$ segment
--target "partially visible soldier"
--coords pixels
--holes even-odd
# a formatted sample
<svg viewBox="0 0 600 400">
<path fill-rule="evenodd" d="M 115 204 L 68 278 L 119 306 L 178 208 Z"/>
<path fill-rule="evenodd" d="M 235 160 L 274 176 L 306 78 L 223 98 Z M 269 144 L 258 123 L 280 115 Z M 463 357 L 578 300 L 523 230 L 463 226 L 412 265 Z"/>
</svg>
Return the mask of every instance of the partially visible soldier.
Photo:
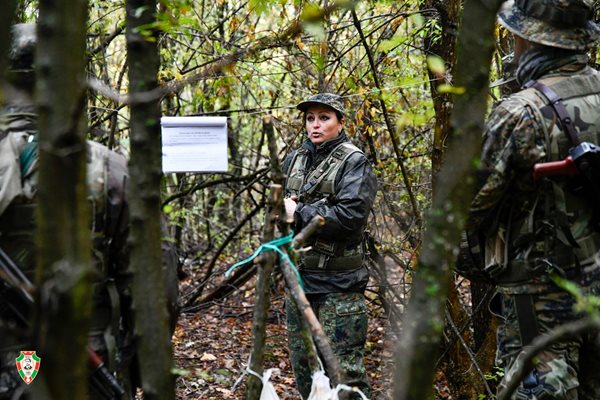
<svg viewBox="0 0 600 400">
<path fill-rule="evenodd" d="M 512 0 L 504 3 L 498 15 L 500 24 L 514 34 L 517 81 L 524 88 L 498 104 L 487 121 L 481 159 L 483 182 L 471 206 L 471 217 L 467 227 L 472 248 L 484 249 L 479 270 L 462 272 L 474 279 L 488 279 L 495 283 L 500 297 L 502 322 L 498 330 L 497 364 L 506 371 L 498 389 L 504 388 L 521 362 L 519 357 L 535 337 L 556 327 L 586 317 L 574 310 L 575 299 L 556 284 L 555 275 L 578 283 L 584 294 L 600 295 L 599 232 L 600 202 L 593 200 L 594 185 L 581 176 L 565 176 L 574 171 L 554 170 L 554 176 L 541 176 L 534 180 L 534 164 L 562 160 L 581 142 L 600 145 L 600 74 L 588 66 L 586 52 L 600 37 L 600 28 L 592 22 L 593 5 L 591 0 L 558 0 L 538 1 Z M 512 399 L 600 399 L 600 337 L 597 332 L 586 332 L 568 341 L 555 344 L 540 353 L 533 369 L 520 384 Z M 596 183 L 600 177 L 600 171 L 595 171 Z"/>
<path fill-rule="evenodd" d="M 135 389 L 135 351 L 130 292 L 131 272 L 128 265 L 127 235 L 128 231 L 128 213 L 125 191 L 128 174 L 127 162 L 124 157 L 97 143 L 88 141 L 88 159 L 87 170 L 88 198 L 92 205 L 93 262 L 98 274 L 94 284 L 92 321 L 88 345 L 101 356 L 104 363 L 120 380 L 127 392 L 127 399 Z M 26 275 L 31 281 L 35 267 L 33 235 L 35 228 L 34 214 L 37 182 L 37 116 L 33 98 L 34 76 L 34 51 L 36 43 L 36 27 L 32 24 L 18 24 L 13 26 L 10 59 L 9 83 L 5 92 L 5 104 L 0 105 L 0 246 Z M 4 300 L 0 304 L 0 398 L 10 398 L 22 382 L 15 367 L 15 358 L 19 350 L 23 350 L 23 332 L 14 332 L 20 326 L 11 319 L 11 311 Z M 176 269 L 171 249 L 165 249 L 164 260 L 168 264 L 169 290 L 168 298 L 173 310 L 177 295 Z M 97 398 L 97 394 L 92 392 L 90 398 Z"/>
</svg>

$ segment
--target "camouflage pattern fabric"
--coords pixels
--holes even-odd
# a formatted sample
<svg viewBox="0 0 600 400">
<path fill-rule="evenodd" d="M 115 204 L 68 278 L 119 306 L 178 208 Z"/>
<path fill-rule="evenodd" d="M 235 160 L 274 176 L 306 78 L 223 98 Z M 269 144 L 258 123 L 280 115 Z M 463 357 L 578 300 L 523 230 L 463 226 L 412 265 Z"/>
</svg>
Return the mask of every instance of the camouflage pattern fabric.
<svg viewBox="0 0 600 400">
<path fill-rule="evenodd" d="M 343 103 L 343 99 L 339 96 L 335 94 L 327 93 L 320 93 L 310 97 L 297 105 L 297 109 L 305 113 L 310 105 L 323 105 L 331 108 L 339 112 L 342 116 L 346 116 L 346 111 Z"/>
<path fill-rule="evenodd" d="M 592 21 L 593 0 L 551 0 L 539 1 L 511 0 L 504 3 L 498 15 L 499 23 L 511 32 L 535 43 L 559 48 L 577 50 L 586 50 L 600 39 L 600 28 Z"/>
<path fill-rule="evenodd" d="M 309 295 L 309 300 L 331 344 L 340 364 L 340 370 L 343 383 L 349 386 L 356 386 L 369 397 L 371 392 L 366 371 L 363 361 L 365 344 L 367 335 L 368 318 L 366 302 L 362 293 L 331 293 L 322 295 Z M 311 373 L 301 333 L 301 322 L 299 312 L 293 300 L 288 296 L 286 307 L 288 330 L 288 337 L 291 361 L 296 379 L 298 389 L 305 400 L 308 396 L 311 388 Z M 359 394 L 340 391 L 340 400 L 360 399 Z"/>
<path fill-rule="evenodd" d="M 494 109 L 486 124 L 481 162 L 486 178 L 472 203 L 468 231 L 479 233 L 484 239 L 485 269 L 497 284 L 497 289 L 503 296 L 502 324 L 498 330 L 497 363 L 506 370 L 500 390 L 513 374 L 523 348 L 522 337 L 527 337 L 528 328 L 519 325 L 512 296 L 524 294 L 531 296 L 533 314 L 538 327 L 538 334 L 583 317 L 573 311 L 573 299 L 549 280 L 549 273 L 561 275 L 580 285 L 586 294 L 600 294 L 598 251 L 598 233 L 592 225 L 593 206 L 583 197 L 571 192 L 570 185 L 577 179 L 573 177 L 544 178 L 535 182 L 532 172 L 535 163 L 564 159 L 570 145 L 558 124 L 556 115 L 539 92 L 528 89 L 508 97 Z M 553 346 L 540 354 L 535 368 L 537 380 L 524 380 L 513 399 L 523 400 L 562 399 L 600 399 L 600 371 L 597 366 L 600 355 L 600 339 L 597 335 L 584 335 Z M 571 89 L 572 95 L 563 101 L 579 137 L 583 140 L 597 144 L 600 124 L 600 93 L 590 91 L 577 95 Z M 576 69 L 567 66 L 546 73 L 540 80 L 548 86 L 578 88 L 576 82 L 597 82 L 600 78 L 599 73 L 587 67 Z M 567 233 L 577 245 L 566 238 Z"/>
<path fill-rule="evenodd" d="M 543 351 L 537 356 L 534 373 L 538 379 L 537 383 L 526 384 L 522 382 L 512 398 L 518 400 L 543 400 L 550 399 L 573 400 L 585 400 L 600 399 L 600 371 L 598 364 L 600 357 L 600 335 L 596 332 L 582 334 L 565 342 L 558 343 Z M 511 296 L 502 295 L 503 320 L 498 330 L 497 340 L 498 344 L 497 365 L 505 368 L 505 374 L 498 389 L 503 389 L 519 366 L 522 347 L 514 303 Z M 574 300 L 568 293 L 556 291 L 533 295 L 533 302 L 540 333 L 544 333 L 562 324 L 575 321 L 583 316 L 573 311 Z M 580 281 L 583 292 L 588 295 L 600 295 L 600 281 L 596 280 L 591 282 Z"/>
</svg>

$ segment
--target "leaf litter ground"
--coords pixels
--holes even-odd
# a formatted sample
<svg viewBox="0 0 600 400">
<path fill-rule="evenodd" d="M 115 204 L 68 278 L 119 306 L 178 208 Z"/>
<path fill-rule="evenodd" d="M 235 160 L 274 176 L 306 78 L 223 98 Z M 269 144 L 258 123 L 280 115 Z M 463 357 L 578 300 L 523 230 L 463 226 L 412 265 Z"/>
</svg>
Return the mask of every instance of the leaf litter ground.
<svg viewBox="0 0 600 400">
<path fill-rule="evenodd" d="M 246 377 L 234 390 L 233 386 L 246 368 L 252 344 L 252 323 L 254 299 L 253 293 L 254 279 L 250 283 L 227 298 L 221 303 L 192 314 L 185 314 L 180 316 L 173 338 L 175 361 L 180 375 L 177 380 L 177 399 L 200 399 L 204 400 L 245 399 L 245 387 Z M 265 369 L 278 367 L 279 371 L 272 375 L 271 380 L 281 400 L 299 399 L 288 357 L 284 304 L 281 288 L 272 291 L 272 298 L 267 327 L 267 339 L 265 347 Z M 391 377 L 394 339 L 387 336 L 389 323 L 380 306 L 373 301 L 369 301 L 370 319 L 366 355 L 366 363 L 373 391 L 372 400 L 391 400 Z M 189 281 L 183 283 L 182 292 L 189 285 Z"/>
</svg>

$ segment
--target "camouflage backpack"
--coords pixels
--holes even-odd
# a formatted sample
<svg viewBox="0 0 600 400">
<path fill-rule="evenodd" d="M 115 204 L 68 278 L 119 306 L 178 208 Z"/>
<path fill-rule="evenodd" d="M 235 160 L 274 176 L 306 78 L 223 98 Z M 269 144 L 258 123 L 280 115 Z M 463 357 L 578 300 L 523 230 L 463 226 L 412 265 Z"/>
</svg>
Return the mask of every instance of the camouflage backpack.
<svg viewBox="0 0 600 400">
<path fill-rule="evenodd" d="M 593 260 L 600 249 L 600 232 L 594 218 L 596 205 L 588 195 L 590 185 L 580 173 L 576 176 L 555 176 L 539 180 L 535 198 L 528 201 L 513 201 L 509 209 L 504 210 L 495 236 L 488 239 L 485 244 L 485 261 L 484 270 L 499 283 L 510 285 L 521 283 L 547 281 L 549 272 L 558 273 L 571 278 L 579 273 L 581 265 L 595 264 Z M 525 89 L 512 97 L 519 100 L 533 111 L 537 120 L 542 122 L 543 138 L 546 145 L 546 161 L 556 161 L 565 159 L 573 148 L 573 134 L 581 141 L 594 145 L 600 145 L 600 74 L 588 68 L 587 73 L 569 77 L 559 76 L 541 79 L 539 83 L 529 82 Z M 600 170 L 594 178 L 596 185 L 600 180 Z M 514 255 L 508 263 L 509 248 Z"/>
</svg>

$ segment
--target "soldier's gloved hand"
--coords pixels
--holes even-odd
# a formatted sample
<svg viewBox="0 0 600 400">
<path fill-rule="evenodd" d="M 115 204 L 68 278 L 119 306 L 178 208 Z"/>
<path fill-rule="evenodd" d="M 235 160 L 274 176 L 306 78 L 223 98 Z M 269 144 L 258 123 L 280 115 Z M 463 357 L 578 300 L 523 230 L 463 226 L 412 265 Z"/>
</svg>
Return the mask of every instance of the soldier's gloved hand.
<svg viewBox="0 0 600 400">
<path fill-rule="evenodd" d="M 297 196 L 293 195 L 293 196 L 284 199 L 284 203 L 286 214 L 286 222 L 291 223 L 294 221 L 294 214 L 297 204 Z"/>
</svg>

